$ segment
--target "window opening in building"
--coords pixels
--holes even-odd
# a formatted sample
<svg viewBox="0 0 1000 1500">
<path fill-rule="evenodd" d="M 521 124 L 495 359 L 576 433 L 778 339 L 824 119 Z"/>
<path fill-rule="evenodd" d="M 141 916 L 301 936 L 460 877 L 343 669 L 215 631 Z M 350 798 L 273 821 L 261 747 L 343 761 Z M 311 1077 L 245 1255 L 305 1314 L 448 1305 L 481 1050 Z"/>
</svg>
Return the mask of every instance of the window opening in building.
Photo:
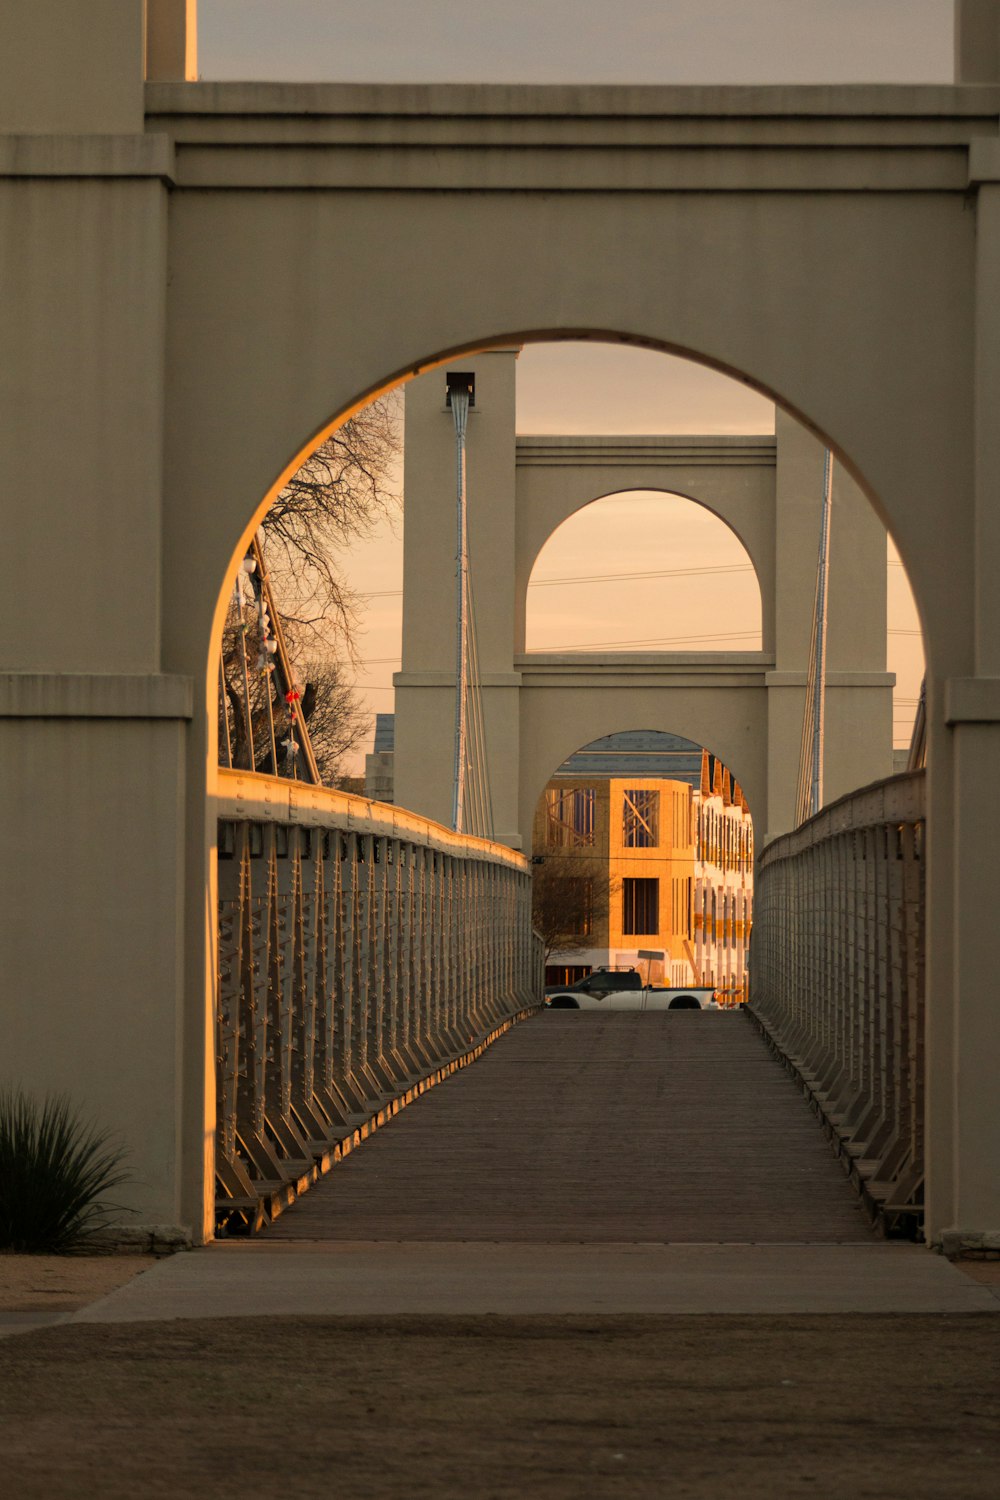
<svg viewBox="0 0 1000 1500">
<path fill-rule="evenodd" d="M 549 847 L 578 847 L 593 846 L 595 841 L 595 790 L 591 788 L 567 788 L 546 788 L 547 842 Z"/>
<path fill-rule="evenodd" d="M 624 790 L 623 797 L 623 844 L 625 848 L 656 848 L 659 843 L 659 792 L 651 789 Z"/>
<path fill-rule="evenodd" d="M 655 878 L 625 878 L 622 882 L 623 908 L 622 935 L 656 935 L 659 930 L 658 908 L 659 902 L 659 880 Z"/>
</svg>

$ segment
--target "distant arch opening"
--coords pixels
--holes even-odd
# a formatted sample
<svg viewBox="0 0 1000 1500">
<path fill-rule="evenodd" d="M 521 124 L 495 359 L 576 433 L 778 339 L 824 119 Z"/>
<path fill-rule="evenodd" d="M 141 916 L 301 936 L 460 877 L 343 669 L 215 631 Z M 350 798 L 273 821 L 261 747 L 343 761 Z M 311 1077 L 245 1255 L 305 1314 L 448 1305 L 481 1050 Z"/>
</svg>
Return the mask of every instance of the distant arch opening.
<svg viewBox="0 0 1000 1500">
<path fill-rule="evenodd" d="M 705 506 L 673 493 L 642 490 L 614 493 L 586 504 L 560 525 L 539 552 L 528 583 L 526 615 L 526 650 L 538 653 L 589 652 L 604 654 L 624 652 L 760 651 L 762 640 L 762 597 L 756 571 L 746 548 L 732 529 Z"/>
<path fill-rule="evenodd" d="M 722 1005 L 738 1005 L 746 1000 L 748 944 L 752 922 L 754 845 L 752 813 L 737 779 L 720 760 L 695 742 L 659 730 L 611 734 L 582 747 L 556 769 L 538 799 L 532 831 L 534 925 L 546 943 L 546 986 L 576 984 L 603 970 L 640 973 L 643 985 L 679 990 L 677 1006 L 702 1004 L 686 990 L 711 988 Z"/>
</svg>

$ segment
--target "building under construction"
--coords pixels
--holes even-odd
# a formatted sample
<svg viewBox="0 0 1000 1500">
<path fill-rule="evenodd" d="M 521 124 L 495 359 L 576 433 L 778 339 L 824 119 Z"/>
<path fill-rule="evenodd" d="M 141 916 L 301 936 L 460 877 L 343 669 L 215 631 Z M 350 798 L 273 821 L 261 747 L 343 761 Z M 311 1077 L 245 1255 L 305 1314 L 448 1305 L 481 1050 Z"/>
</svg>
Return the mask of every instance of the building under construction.
<svg viewBox="0 0 1000 1500">
<path fill-rule="evenodd" d="M 546 983 L 571 982 L 600 967 L 638 967 L 650 982 L 671 985 L 711 985 L 733 1004 L 744 998 L 752 911 L 753 824 L 742 789 L 722 764 L 703 750 L 697 762 L 699 779 L 633 775 L 621 777 L 566 775 L 570 763 L 547 785 L 536 811 L 533 833 L 538 915 L 552 941 Z"/>
</svg>

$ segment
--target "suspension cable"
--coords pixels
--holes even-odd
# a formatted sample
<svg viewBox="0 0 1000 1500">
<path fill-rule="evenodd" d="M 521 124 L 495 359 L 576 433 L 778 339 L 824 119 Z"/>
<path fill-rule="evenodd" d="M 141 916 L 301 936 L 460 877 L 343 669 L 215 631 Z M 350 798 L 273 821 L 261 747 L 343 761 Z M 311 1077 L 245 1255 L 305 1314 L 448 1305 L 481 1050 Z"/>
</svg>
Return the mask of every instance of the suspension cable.
<svg viewBox="0 0 1000 1500">
<path fill-rule="evenodd" d="M 453 827 L 458 832 L 463 831 L 466 758 L 467 608 L 467 527 L 465 486 L 466 482 L 466 437 L 470 392 L 454 387 L 449 391 L 455 431 L 456 499 L 456 683 L 453 773 Z"/>
<path fill-rule="evenodd" d="M 829 552 L 833 466 L 831 449 L 826 448 L 824 464 L 824 483 L 815 597 L 803 718 L 803 727 L 796 804 L 796 820 L 799 824 L 817 813 L 822 805 L 825 741 L 826 655 L 828 604 Z"/>
<path fill-rule="evenodd" d="M 477 723 L 477 736 L 480 782 L 481 808 L 481 820 L 480 829 L 482 836 L 492 839 L 495 833 L 495 827 L 484 713 L 478 637 L 477 613 L 474 594 L 473 573 L 470 565 L 468 578 L 469 598 L 469 616 L 473 665 L 473 698 L 474 712 Z"/>
</svg>

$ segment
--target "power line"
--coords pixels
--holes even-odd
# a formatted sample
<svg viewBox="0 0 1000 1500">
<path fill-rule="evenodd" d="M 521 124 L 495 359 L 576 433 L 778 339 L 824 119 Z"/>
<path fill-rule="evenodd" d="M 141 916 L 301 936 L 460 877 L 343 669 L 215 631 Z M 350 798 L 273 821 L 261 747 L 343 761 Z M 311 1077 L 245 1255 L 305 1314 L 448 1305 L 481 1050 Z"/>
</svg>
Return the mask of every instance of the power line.
<svg viewBox="0 0 1000 1500">
<path fill-rule="evenodd" d="M 543 577 L 531 580 L 528 586 L 532 588 L 539 587 L 627 581 L 649 578 L 653 579 L 686 576 L 702 576 L 754 571 L 751 564 L 711 565 L 659 570 L 645 570 L 597 575 L 585 574 Z M 367 592 L 363 597 L 367 599 L 402 597 L 403 589 Z"/>
<path fill-rule="evenodd" d="M 681 577 L 754 572 L 750 564 L 718 565 L 661 570 L 646 570 L 598 575 L 570 575 L 538 578 L 530 581 L 529 587 L 561 586 L 591 583 L 598 583 Z"/>
<path fill-rule="evenodd" d="M 660 570 L 644 570 L 596 575 L 587 574 L 547 576 L 529 580 L 529 588 L 638 580 L 688 576 L 702 576 L 754 572 L 752 564 L 733 564 L 729 565 L 712 565 Z M 403 589 L 366 592 L 362 597 L 369 600 L 381 598 L 402 597 Z M 887 566 L 901 568 L 903 563 L 889 559 Z"/>
<path fill-rule="evenodd" d="M 622 647 L 655 646 L 716 640 L 759 639 L 759 631 L 752 630 L 739 632 L 707 633 L 685 636 L 595 642 L 553 646 L 534 647 L 527 654 L 538 654 L 577 651 L 592 651 L 606 649 L 617 649 Z"/>
</svg>

